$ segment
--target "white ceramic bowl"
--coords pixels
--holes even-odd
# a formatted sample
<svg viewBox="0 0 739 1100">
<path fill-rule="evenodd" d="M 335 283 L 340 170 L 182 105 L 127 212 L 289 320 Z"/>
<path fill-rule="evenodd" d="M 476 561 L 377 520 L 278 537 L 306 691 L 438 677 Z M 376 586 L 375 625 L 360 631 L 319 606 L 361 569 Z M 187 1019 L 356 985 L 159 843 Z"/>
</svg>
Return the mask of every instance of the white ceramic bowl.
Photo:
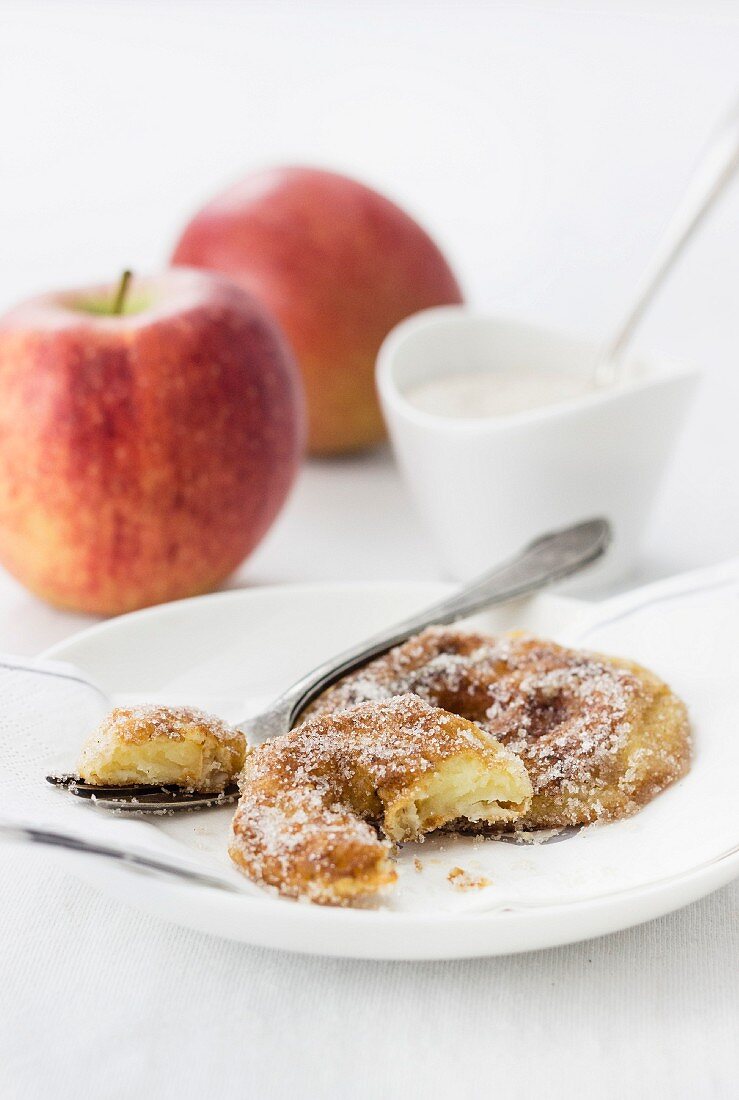
<svg viewBox="0 0 739 1100">
<path fill-rule="evenodd" d="M 379 395 L 400 469 L 449 574 L 462 580 L 477 574 L 544 531 L 597 515 L 608 517 L 614 527 L 614 541 L 605 560 L 577 582 L 579 592 L 621 579 L 632 568 L 657 491 L 697 379 L 696 370 L 672 363 L 640 360 L 638 377 L 626 386 L 518 414 L 498 418 L 458 419 L 430 414 L 415 407 L 405 396 L 409 387 L 450 372 L 467 372 L 530 364 L 572 370 L 591 370 L 598 349 L 594 343 L 536 326 L 477 313 L 465 307 L 447 307 L 420 312 L 400 324 L 387 337 L 379 353 L 377 371 Z"/>
</svg>

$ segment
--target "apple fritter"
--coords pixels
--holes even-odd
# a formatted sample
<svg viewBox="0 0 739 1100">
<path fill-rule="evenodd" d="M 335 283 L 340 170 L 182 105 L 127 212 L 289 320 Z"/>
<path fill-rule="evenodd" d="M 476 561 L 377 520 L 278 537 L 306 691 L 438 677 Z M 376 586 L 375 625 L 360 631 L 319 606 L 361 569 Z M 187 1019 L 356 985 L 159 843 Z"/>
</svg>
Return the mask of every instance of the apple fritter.
<svg viewBox="0 0 739 1100">
<path fill-rule="evenodd" d="M 522 760 L 532 781 L 534 793 L 530 809 L 516 825 L 527 829 L 554 828 L 617 819 L 632 814 L 689 770 L 691 753 L 690 728 L 685 704 L 655 674 L 633 662 L 575 650 L 521 634 L 493 637 L 452 628 L 432 627 L 350 675 L 322 694 L 309 709 L 308 715 L 332 714 L 360 703 L 412 692 L 429 702 L 478 723 Z"/>
<path fill-rule="evenodd" d="M 408 694 L 384 702 L 365 704 L 339 713 L 317 717 L 285 734 L 250 751 L 242 776 L 242 795 L 233 822 L 230 856 L 254 881 L 275 887 L 282 894 L 335 905 L 376 892 L 397 878 L 391 860 L 391 843 L 415 840 L 454 821 L 490 825 L 514 822 L 529 809 L 531 785 L 522 762 L 474 723 L 429 705 L 416 696 Z"/>
<path fill-rule="evenodd" d="M 138 784 L 173 785 L 204 792 L 218 792 L 235 779 L 243 766 L 246 748 L 244 735 L 217 718 L 195 708 L 150 705 L 114 709 L 83 746 L 78 766 L 78 774 L 86 783 L 123 786 Z"/>
</svg>

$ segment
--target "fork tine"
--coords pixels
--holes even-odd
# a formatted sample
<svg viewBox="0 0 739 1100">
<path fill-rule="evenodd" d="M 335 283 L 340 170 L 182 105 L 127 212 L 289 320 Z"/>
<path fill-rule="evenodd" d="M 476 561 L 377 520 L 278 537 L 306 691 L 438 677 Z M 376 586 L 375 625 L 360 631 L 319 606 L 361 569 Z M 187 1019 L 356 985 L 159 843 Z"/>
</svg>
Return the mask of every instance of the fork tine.
<svg viewBox="0 0 739 1100">
<path fill-rule="evenodd" d="M 239 792 L 237 784 L 231 783 L 221 792 L 209 792 L 189 790 L 180 787 L 147 785 L 108 786 L 89 784 L 74 774 L 46 775 L 47 782 L 64 789 L 70 794 L 91 800 L 101 807 L 141 813 L 198 809 L 229 804 L 238 798 Z"/>
</svg>

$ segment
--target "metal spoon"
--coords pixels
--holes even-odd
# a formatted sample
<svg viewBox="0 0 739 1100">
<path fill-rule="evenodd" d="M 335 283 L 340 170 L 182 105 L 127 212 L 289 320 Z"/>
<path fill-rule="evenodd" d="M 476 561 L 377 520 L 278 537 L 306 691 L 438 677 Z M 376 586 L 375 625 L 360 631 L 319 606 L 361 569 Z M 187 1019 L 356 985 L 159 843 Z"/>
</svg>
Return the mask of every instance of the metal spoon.
<svg viewBox="0 0 739 1100">
<path fill-rule="evenodd" d="M 669 272 L 711 209 L 733 179 L 739 167 L 739 102 L 718 128 L 700 160 L 681 202 L 671 218 L 654 255 L 640 281 L 632 304 L 613 334 L 600 351 L 595 371 L 596 383 L 601 386 L 612 385 L 618 381 L 623 369 L 624 353 L 643 317 Z"/>
</svg>

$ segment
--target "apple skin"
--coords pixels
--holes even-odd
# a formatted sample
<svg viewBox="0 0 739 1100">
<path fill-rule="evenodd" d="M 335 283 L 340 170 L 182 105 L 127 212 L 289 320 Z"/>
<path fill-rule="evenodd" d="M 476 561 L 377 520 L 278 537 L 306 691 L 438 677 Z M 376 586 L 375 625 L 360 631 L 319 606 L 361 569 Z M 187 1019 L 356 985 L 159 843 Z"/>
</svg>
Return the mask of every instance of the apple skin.
<svg viewBox="0 0 739 1100">
<path fill-rule="evenodd" d="M 387 198 L 350 178 L 319 169 L 288 166 L 251 175 L 210 202 L 188 225 L 173 253 L 172 263 L 222 271 L 256 296 L 278 320 L 295 353 L 302 374 L 307 398 L 310 452 L 321 456 L 363 449 L 385 437 L 385 430 L 374 386 L 375 359 L 383 339 L 398 322 L 421 309 L 463 301 L 458 283 L 438 247 L 416 222 Z"/>
<path fill-rule="evenodd" d="M 211 590 L 233 571 L 263 537 L 285 500 L 300 461 L 304 439 L 304 408 L 299 376 L 283 336 L 258 302 L 225 278 L 183 269 L 132 282 L 124 316 L 90 312 L 108 307 L 115 294 L 115 286 L 44 296 L 21 304 L 0 320 L 0 562 L 29 589 L 58 607 L 93 613 L 114 614 Z"/>
</svg>

